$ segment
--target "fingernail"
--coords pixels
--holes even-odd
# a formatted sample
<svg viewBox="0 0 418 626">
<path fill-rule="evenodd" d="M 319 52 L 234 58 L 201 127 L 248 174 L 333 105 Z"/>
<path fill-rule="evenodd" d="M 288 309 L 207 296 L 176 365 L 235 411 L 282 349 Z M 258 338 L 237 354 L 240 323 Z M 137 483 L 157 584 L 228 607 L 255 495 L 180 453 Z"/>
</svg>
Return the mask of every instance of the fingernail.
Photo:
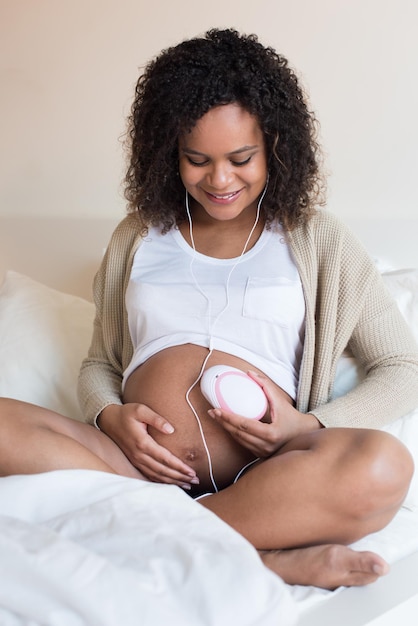
<svg viewBox="0 0 418 626">
<path fill-rule="evenodd" d="M 172 434 L 174 431 L 174 427 L 169 424 L 165 423 L 167 424 L 164 424 L 163 429 L 167 434 Z"/>
<path fill-rule="evenodd" d="M 182 484 L 181 487 L 186 490 L 191 490 L 191 485 L 189 484 Z"/>
<path fill-rule="evenodd" d="M 387 574 L 389 570 L 389 566 L 387 564 L 383 565 L 378 564 L 374 564 L 373 567 L 373 572 L 378 575 L 381 576 L 383 576 Z"/>
<path fill-rule="evenodd" d="M 190 482 L 195 485 L 200 484 L 200 481 L 198 477 L 196 475 Z"/>
</svg>

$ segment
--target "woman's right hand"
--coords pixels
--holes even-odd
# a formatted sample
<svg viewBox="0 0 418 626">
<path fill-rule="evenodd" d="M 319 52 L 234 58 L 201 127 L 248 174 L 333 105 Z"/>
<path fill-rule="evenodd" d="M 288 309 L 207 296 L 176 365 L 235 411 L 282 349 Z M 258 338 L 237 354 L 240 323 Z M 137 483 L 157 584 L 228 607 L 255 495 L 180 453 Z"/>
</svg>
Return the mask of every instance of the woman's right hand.
<svg viewBox="0 0 418 626">
<path fill-rule="evenodd" d="M 190 489 L 192 485 L 199 484 L 195 471 L 168 450 L 155 442 L 148 432 L 148 425 L 169 436 L 174 432 L 173 426 L 164 418 L 145 405 L 137 403 L 128 403 L 121 405 L 112 404 L 104 408 L 97 419 L 97 423 L 100 429 L 114 441 L 121 449 L 133 465 L 143 473 L 150 480 L 154 482 L 174 484 L 186 489 Z"/>
</svg>

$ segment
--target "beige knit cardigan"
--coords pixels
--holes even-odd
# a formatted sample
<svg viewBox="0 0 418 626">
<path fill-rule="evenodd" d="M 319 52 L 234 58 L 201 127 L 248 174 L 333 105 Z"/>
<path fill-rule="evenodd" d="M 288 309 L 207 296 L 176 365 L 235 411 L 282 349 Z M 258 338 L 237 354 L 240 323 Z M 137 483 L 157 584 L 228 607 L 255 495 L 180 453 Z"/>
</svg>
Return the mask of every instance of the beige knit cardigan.
<svg viewBox="0 0 418 626">
<path fill-rule="evenodd" d="M 325 427 L 337 426 L 378 428 L 418 406 L 418 348 L 410 331 L 371 260 L 355 236 L 329 212 L 319 211 L 306 225 L 298 227 L 289 234 L 289 242 L 300 273 L 306 304 L 306 329 L 297 400 L 299 411 L 313 413 Z M 121 383 L 123 372 L 129 363 L 133 352 L 125 305 L 125 293 L 135 252 L 141 243 L 140 226 L 137 218 L 131 214 L 120 223 L 113 234 L 101 266 L 93 282 L 96 311 L 92 341 L 87 357 L 82 364 L 78 383 L 79 400 L 87 422 L 91 423 L 104 407 L 110 404 L 121 404 Z M 364 381 L 343 397 L 330 401 L 337 363 L 346 346 L 351 351 L 366 374 Z"/>
</svg>

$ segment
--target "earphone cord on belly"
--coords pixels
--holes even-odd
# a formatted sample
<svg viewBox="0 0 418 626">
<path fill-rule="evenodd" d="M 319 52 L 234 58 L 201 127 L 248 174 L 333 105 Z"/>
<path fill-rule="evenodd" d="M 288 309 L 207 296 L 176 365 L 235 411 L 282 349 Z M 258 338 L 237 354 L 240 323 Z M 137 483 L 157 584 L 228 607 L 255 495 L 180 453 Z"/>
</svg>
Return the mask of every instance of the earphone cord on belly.
<svg viewBox="0 0 418 626">
<path fill-rule="evenodd" d="M 225 305 L 212 323 L 210 323 L 211 315 L 211 302 L 207 295 L 199 284 L 193 270 L 193 264 L 196 256 L 192 257 L 190 264 L 190 272 L 196 287 L 200 293 L 204 296 L 208 303 L 209 309 L 209 320 L 210 326 L 208 330 L 209 344 L 209 352 L 204 360 L 197 378 L 189 388 L 186 393 L 186 401 L 193 413 L 197 422 L 208 461 L 210 479 L 215 492 L 219 491 L 214 477 L 212 461 L 201 421 L 190 399 L 190 393 L 199 382 L 202 376 L 208 361 L 214 349 L 212 343 L 212 335 L 215 327 L 221 317 L 227 309 L 229 305 L 229 285 L 232 274 L 235 269 L 241 261 L 246 251 L 252 236 L 259 221 L 261 205 L 267 190 L 268 182 L 268 177 L 266 184 L 257 205 L 257 209 L 255 221 L 251 229 L 241 253 L 229 272 L 225 283 L 226 297 Z M 190 239 L 194 253 L 196 254 L 196 249 L 193 234 L 192 216 L 190 212 L 187 189 L 186 191 L 186 210 L 188 218 Z M 241 469 L 233 481 L 235 483 L 245 470 L 259 459 L 255 459 Z"/>
</svg>

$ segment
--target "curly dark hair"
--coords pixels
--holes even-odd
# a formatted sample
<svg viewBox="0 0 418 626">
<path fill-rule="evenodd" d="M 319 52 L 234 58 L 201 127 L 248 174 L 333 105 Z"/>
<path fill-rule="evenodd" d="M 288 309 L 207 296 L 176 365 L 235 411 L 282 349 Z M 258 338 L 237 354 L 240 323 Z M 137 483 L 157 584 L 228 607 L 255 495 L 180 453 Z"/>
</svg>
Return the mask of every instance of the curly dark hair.
<svg viewBox="0 0 418 626">
<path fill-rule="evenodd" d="M 149 63 L 137 83 L 127 132 L 129 164 L 125 180 L 125 193 L 129 212 L 138 212 L 145 231 L 148 225 L 161 225 L 165 231 L 187 219 L 184 204 L 185 190 L 178 172 L 178 140 L 180 135 L 191 130 L 199 119 L 214 106 L 237 103 L 257 118 L 265 138 L 269 172 L 269 186 L 263 202 L 263 210 L 267 225 L 278 219 L 289 231 L 298 224 L 306 222 L 321 202 L 324 186 L 319 163 L 320 152 L 316 138 L 317 122 L 312 112 L 308 110 L 303 91 L 287 60 L 270 47 L 263 46 L 255 35 L 243 35 L 232 29 L 211 29 L 202 37 L 190 39 L 166 50 Z"/>
</svg>

